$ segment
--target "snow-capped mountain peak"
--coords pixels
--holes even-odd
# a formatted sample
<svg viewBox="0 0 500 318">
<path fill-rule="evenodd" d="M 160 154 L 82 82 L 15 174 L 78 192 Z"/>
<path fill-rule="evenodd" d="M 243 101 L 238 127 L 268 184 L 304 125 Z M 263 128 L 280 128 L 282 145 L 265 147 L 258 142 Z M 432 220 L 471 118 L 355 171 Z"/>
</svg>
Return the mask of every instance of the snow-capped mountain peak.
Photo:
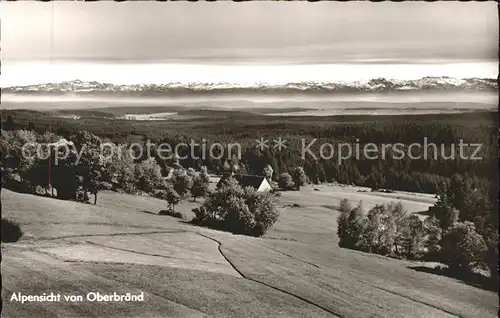
<svg viewBox="0 0 500 318">
<path fill-rule="evenodd" d="M 398 80 L 382 78 L 376 78 L 364 81 L 352 82 L 303 82 L 280 84 L 257 83 L 239 84 L 223 82 L 215 83 L 181 83 L 177 82 L 161 84 L 143 84 L 121 85 L 91 81 L 74 80 L 56 83 L 47 83 L 35 85 L 10 87 L 2 89 L 3 93 L 11 93 L 20 94 L 25 93 L 48 94 L 108 94 L 115 93 L 149 95 L 170 95 L 204 93 L 311 93 L 373 92 L 451 90 L 493 91 L 499 89 L 496 79 L 471 78 L 461 79 L 446 77 L 425 77 L 417 80 Z"/>
</svg>

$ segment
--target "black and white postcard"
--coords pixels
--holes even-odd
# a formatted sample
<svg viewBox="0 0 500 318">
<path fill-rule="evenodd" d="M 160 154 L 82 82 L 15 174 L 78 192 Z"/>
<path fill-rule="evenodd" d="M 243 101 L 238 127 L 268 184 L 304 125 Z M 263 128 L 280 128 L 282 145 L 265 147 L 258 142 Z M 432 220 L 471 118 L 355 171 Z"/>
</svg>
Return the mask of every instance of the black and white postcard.
<svg viewBox="0 0 500 318">
<path fill-rule="evenodd" d="M 1 36 L 1 231 L 2 317 L 120 317 L 309 318 L 326 317 L 351 318 L 481 318 L 498 317 L 498 101 L 499 14 L 497 2 L 443 2 L 219 1 L 213 2 L 101 1 L 1 1 L 0 6 Z"/>
</svg>

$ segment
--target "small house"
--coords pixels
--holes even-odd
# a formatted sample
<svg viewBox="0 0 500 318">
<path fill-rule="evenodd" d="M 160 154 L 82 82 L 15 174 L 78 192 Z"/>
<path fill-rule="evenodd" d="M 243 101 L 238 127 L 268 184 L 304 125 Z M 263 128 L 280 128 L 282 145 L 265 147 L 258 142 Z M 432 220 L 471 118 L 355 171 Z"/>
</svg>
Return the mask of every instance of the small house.
<svg viewBox="0 0 500 318">
<path fill-rule="evenodd" d="M 241 187 L 245 188 L 246 187 L 252 187 L 258 192 L 267 192 L 273 189 L 272 187 L 265 177 L 263 176 L 249 175 L 234 174 L 230 175 L 227 175 L 221 178 L 217 185 L 217 189 L 226 179 L 231 177 L 235 179 Z"/>
</svg>

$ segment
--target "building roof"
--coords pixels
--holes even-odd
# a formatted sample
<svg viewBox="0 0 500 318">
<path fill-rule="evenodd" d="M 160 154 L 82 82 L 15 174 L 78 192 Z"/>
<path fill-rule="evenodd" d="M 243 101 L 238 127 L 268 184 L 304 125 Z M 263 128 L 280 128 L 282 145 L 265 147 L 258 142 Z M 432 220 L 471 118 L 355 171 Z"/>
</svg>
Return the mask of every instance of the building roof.
<svg viewBox="0 0 500 318">
<path fill-rule="evenodd" d="M 249 186 L 254 188 L 257 190 L 266 178 L 263 176 L 249 175 L 233 174 L 235 175 L 230 175 L 222 177 L 218 183 L 217 188 L 228 178 L 233 177 L 239 184 L 241 186 L 244 188 Z"/>
</svg>

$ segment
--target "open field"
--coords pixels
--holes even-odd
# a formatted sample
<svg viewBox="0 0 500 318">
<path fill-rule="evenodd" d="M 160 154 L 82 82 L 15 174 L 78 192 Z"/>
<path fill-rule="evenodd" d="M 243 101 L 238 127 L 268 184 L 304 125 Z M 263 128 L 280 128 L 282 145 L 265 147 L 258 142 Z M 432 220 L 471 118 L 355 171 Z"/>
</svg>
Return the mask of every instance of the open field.
<svg viewBox="0 0 500 318">
<path fill-rule="evenodd" d="M 315 191 L 310 187 L 303 187 L 300 192 L 292 191 L 284 193 L 277 199 L 282 218 L 263 238 L 251 238 L 193 226 L 186 223 L 192 215 L 190 210 L 199 203 L 183 201 L 176 209 L 184 214 L 184 220 L 156 214 L 167 205 L 159 199 L 106 192 L 100 193 L 97 206 L 16 193 L 8 190 L 2 190 L 3 216 L 18 221 L 26 234 L 19 242 L 2 244 L 2 275 L 4 306 L 2 317 L 234 317 L 496 317 L 498 300 L 496 294 L 466 284 L 460 281 L 415 270 L 421 263 L 402 261 L 340 248 L 335 235 L 338 212 L 333 209 L 344 196 L 355 202 L 361 199 L 367 205 L 390 202 L 396 194 L 364 193 L 353 189 L 324 186 Z M 103 293 L 145 293 L 145 302 L 103 302 L 17 303 L 8 301 L 12 293 L 37 294 L 52 292 L 85 295 L 93 290 Z M 430 197 L 401 194 L 403 204 L 410 212 L 417 212 L 429 204 Z M 290 207 L 295 202 L 301 207 Z"/>
</svg>

